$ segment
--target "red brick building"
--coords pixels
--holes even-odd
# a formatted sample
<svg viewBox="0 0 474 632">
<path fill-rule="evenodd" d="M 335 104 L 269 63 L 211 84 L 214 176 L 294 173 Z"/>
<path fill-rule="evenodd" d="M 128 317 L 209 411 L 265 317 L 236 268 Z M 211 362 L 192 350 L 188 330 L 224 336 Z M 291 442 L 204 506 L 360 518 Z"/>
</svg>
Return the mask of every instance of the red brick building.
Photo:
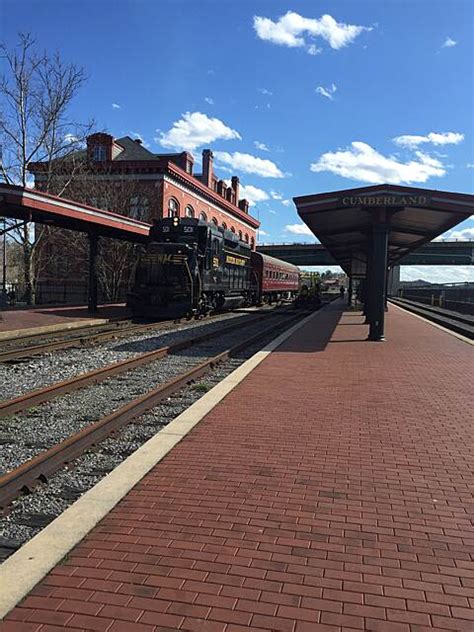
<svg viewBox="0 0 474 632">
<path fill-rule="evenodd" d="M 250 215 L 248 201 L 239 197 L 239 177 L 232 177 L 231 186 L 215 175 L 212 152 L 208 149 L 202 151 L 202 173 L 194 174 L 194 159 L 191 153 L 155 154 L 145 148 L 140 140 L 127 137 L 116 139 L 105 133 L 97 133 L 87 137 L 87 148 L 53 164 L 39 162 L 30 164 L 29 169 L 34 175 L 36 189 L 54 193 L 96 207 L 122 214 L 151 223 L 153 219 L 165 216 L 196 217 L 233 231 L 255 249 L 258 221 Z M 47 226 L 37 270 L 36 301 L 42 303 L 69 302 L 83 302 L 87 297 L 87 263 L 84 236 Z M 136 247 L 130 244 L 101 240 L 98 271 L 101 301 L 122 300 L 133 277 L 137 254 Z"/>
<path fill-rule="evenodd" d="M 254 247 L 259 222 L 249 214 L 249 202 L 239 196 L 239 177 L 233 176 L 230 187 L 214 173 L 212 150 L 206 149 L 202 152 L 202 173 L 194 174 L 194 159 L 191 153 L 155 154 L 146 149 L 140 140 L 127 137 L 115 139 L 109 134 L 97 133 L 88 137 L 84 155 L 86 167 L 67 190 L 65 197 L 76 198 L 75 191 L 79 182 L 81 191 L 90 189 L 90 197 L 86 201 L 93 206 L 102 207 L 106 206 L 97 194 L 98 188 L 94 185 L 100 181 L 133 181 L 133 192 L 128 209 L 107 209 L 149 221 L 162 216 L 198 217 L 233 231 Z M 44 163 L 32 163 L 29 168 L 34 175 L 36 188 L 44 190 L 48 165 Z M 66 176 L 64 168 L 58 178 Z"/>
</svg>

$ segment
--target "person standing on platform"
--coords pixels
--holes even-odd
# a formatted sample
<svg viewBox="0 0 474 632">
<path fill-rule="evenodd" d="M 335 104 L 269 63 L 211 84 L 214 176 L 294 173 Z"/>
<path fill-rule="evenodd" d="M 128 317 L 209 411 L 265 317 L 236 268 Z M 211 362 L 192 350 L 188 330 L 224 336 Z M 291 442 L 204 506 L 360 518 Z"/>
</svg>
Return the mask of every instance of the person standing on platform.
<svg viewBox="0 0 474 632">
<path fill-rule="evenodd" d="M 341 286 L 340 289 L 340 298 L 342 299 L 344 298 L 345 290 L 344 286 Z"/>
</svg>

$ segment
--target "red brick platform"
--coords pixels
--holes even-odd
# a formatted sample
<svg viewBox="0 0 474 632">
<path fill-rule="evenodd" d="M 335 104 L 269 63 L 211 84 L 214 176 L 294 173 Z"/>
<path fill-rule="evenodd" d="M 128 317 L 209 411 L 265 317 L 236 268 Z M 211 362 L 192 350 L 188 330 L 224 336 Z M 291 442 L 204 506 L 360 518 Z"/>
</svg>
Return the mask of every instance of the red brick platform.
<svg viewBox="0 0 474 632">
<path fill-rule="evenodd" d="M 98 312 L 92 314 L 88 311 L 86 306 L 82 306 L 38 307 L 26 309 L 11 309 L 0 312 L 2 318 L 0 320 L 0 332 L 12 332 L 22 330 L 61 324 L 68 325 L 72 323 L 88 321 L 94 319 L 111 319 L 126 318 L 130 316 L 130 312 L 124 304 L 99 306 Z"/>
<path fill-rule="evenodd" d="M 474 630 L 474 531 L 472 527 L 474 478 L 472 409 L 473 347 L 393 307 L 389 310 L 386 343 L 365 343 L 367 332 L 360 315 L 346 314 L 341 317 L 339 300 L 318 315 L 259 366 L 181 442 L 9 616 L 0 630 L 20 632 L 78 629 L 112 632 L 160 632 L 178 630 L 201 632 L 311 632 L 326 631 L 421 632 L 427 630 Z"/>
</svg>

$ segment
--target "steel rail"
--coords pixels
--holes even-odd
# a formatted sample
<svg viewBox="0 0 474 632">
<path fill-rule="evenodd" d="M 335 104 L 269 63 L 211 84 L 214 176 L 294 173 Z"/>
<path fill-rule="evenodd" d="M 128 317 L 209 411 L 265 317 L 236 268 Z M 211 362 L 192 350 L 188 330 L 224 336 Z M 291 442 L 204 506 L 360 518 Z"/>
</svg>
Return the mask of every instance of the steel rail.
<svg viewBox="0 0 474 632">
<path fill-rule="evenodd" d="M 405 301 L 399 299 L 389 298 L 389 302 L 406 310 L 444 327 L 469 339 L 474 341 L 474 327 L 471 323 L 472 321 L 466 317 L 467 318 L 459 318 L 449 317 L 443 314 L 434 312 L 434 310 L 425 308 L 424 304 L 415 305 L 406 303 Z"/>
<path fill-rule="evenodd" d="M 96 444 L 115 431 L 156 406 L 164 399 L 192 382 L 221 362 L 233 356 L 245 348 L 260 340 L 263 336 L 290 325 L 295 321 L 305 316 L 307 312 L 301 312 L 277 323 L 263 332 L 259 332 L 200 364 L 117 409 L 112 413 L 93 423 L 87 427 L 0 477 L 0 508 L 4 509 L 13 500 L 24 492 L 28 492 L 38 483 L 45 482 L 52 473 L 79 456 L 88 448 Z"/>
<path fill-rule="evenodd" d="M 0 403 L 0 419 L 7 416 L 52 400 L 57 397 L 80 389 L 92 384 L 96 384 L 111 377 L 150 363 L 170 354 L 187 348 L 205 341 L 213 337 L 225 334 L 236 329 L 250 325 L 263 319 L 282 315 L 280 313 L 272 312 L 268 314 L 259 315 L 249 319 L 243 319 L 225 326 L 218 330 L 201 334 L 192 338 L 165 346 L 153 351 L 140 354 L 133 358 L 113 363 L 100 368 L 76 376 L 67 380 L 54 383 L 42 388 L 33 390 L 19 396 Z"/>
<path fill-rule="evenodd" d="M 104 341 L 129 335 L 150 329 L 158 328 L 163 325 L 175 321 L 162 321 L 143 325 L 135 325 L 131 327 L 118 328 L 111 328 L 106 331 L 100 331 L 96 333 L 85 332 L 77 336 L 72 336 L 27 347 L 16 347 L 0 352 L 0 363 L 41 354 L 52 351 L 84 346 L 91 343 Z M 70 333 L 74 333 L 77 330 L 71 330 Z"/>
</svg>

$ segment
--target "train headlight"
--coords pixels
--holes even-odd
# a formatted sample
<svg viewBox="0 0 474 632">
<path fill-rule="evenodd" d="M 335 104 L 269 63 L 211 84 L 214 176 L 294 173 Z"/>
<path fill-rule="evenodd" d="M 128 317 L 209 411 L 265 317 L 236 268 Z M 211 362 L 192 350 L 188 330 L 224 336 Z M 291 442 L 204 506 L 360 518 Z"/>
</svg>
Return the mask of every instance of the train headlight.
<svg viewBox="0 0 474 632">
<path fill-rule="evenodd" d="M 173 225 L 176 226 L 179 224 L 179 219 L 178 217 L 174 217 L 173 220 Z"/>
</svg>

